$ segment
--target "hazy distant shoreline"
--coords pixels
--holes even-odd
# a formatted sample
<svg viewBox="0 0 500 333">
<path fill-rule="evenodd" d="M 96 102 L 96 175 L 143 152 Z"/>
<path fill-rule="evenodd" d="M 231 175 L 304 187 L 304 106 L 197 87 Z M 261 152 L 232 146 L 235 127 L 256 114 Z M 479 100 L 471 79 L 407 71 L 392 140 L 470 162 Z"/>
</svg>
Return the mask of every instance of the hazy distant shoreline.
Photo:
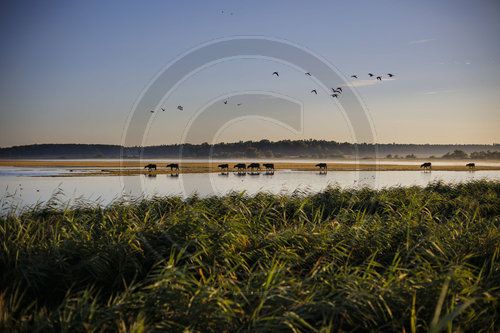
<svg viewBox="0 0 500 333">
<path fill-rule="evenodd" d="M 207 143 L 199 144 L 168 145 L 137 147 L 125 147 L 118 145 L 90 144 L 40 144 L 16 146 L 4 148 L 0 148 L 0 159 L 135 159 L 168 158 L 197 159 L 201 158 L 222 159 L 321 159 L 338 160 L 347 159 L 390 158 L 397 160 L 425 158 L 439 159 L 446 155 L 460 150 L 463 156 L 452 156 L 458 158 L 480 152 L 491 152 L 495 156 L 482 156 L 482 159 L 499 158 L 495 155 L 500 154 L 500 144 L 483 145 L 473 144 L 395 144 L 356 144 L 345 142 L 318 140 L 286 140 L 276 141 L 262 140 L 260 141 L 244 141 L 229 143 L 218 143 L 211 146 Z"/>
</svg>

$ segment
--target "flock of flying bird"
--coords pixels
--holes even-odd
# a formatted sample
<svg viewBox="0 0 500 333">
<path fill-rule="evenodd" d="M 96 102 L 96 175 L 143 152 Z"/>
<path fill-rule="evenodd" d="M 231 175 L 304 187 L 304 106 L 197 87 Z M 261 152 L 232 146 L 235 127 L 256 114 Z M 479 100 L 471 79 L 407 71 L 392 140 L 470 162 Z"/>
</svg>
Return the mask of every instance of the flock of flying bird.
<svg viewBox="0 0 500 333">
<path fill-rule="evenodd" d="M 333 93 L 330 96 L 334 98 L 338 98 L 338 97 L 342 92 L 342 87 L 338 87 L 336 88 L 331 88 Z M 377 76 L 376 75 L 376 80 L 381 81 L 382 81 L 382 76 Z M 387 75 L 390 79 L 396 75 L 389 73 Z M 279 73 L 276 71 L 271 75 L 275 75 L 279 78 Z M 375 76 L 373 73 L 367 73 L 370 78 Z M 351 75 L 351 78 L 358 79 L 358 75 Z M 312 89 L 314 90 L 311 90 L 311 93 L 318 94 L 316 89 Z M 311 72 L 306 72 L 305 75 L 311 76 Z"/>
<path fill-rule="evenodd" d="M 338 98 L 338 97 L 342 92 L 342 87 L 338 87 L 336 88 L 331 88 L 333 93 L 330 96 L 334 98 Z M 394 77 L 395 75 L 391 73 L 389 73 L 386 75 L 390 78 Z M 177 105 L 177 110 L 183 111 L 183 108 L 180 104 L 178 107 Z M 353 74 L 350 78 L 358 79 L 358 75 Z M 382 76 L 376 76 L 376 80 L 381 81 L 382 81 Z M 318 94 L 316 89 L 312 89 L 310 93 Z M 271 74 L 276 76 L 279 77 L 279 73 L 276 71 Z M 371 78 L 375 76 L 373 73 L 368 73 L 368 76 Z M 312 76 L 310 72 L 306 72 L 305 75 Z M 226 99 L 223 103 L 227 106 L 228 101 Z M 238 102 L 237 106 L 241 106 L 243 104 Z M 165 108 L 161 108 L 162 111 L 166 111 Z M 152 110 L 149 112 L 153 113 L 156 111 Z"/>
</svg>

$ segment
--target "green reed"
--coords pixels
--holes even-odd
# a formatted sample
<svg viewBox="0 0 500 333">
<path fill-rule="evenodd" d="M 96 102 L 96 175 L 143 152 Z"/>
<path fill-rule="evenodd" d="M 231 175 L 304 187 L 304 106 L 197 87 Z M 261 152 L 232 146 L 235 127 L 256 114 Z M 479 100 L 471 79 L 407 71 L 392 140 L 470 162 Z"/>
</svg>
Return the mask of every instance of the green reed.
<svg viewBox="0 0 500 333">
<path fill-rule="evenodd" d="M 132 202 L 117 202 L 106 208 L 82 205 L 62 210 L 50 205 L 0 218 L 0 330 L 21 331 L 214 331 L 307 331 L 318 332 L 341 331 L 493 331 L 498 330 L 500 286 L 500 182 L 477 181 L 455 185 L 434 183 L 426 187 L 397 187 L 380 190 L 331 188 L 316 194 L 297 192 L 290 195 L 259 194 L 251 196 L 241 193 L 203 198 L 193 196 L 185 200 L 178 197 L 143 199 Z"/>
</svg>

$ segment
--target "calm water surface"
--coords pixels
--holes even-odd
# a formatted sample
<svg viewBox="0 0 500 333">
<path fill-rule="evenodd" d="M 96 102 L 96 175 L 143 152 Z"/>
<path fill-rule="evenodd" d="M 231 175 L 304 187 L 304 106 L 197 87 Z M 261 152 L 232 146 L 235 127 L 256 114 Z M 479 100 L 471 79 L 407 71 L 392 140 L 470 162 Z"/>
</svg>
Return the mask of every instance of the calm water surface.
<svg viewBox="0 0 500 333">
<path fill-rule="evenodd" d="M 394 186 L 410 186 L 415 185 L 424 186 L 431 182 L 440 180 L 449 183 L 455 183 L 479 179 L 500 180 L 500 171 L 434 171 L 430 172 L 416 171 L 331 171 L 321 174 L 317 171 L 302 171 L 280 170 L 271 175 L 264 172 L 253 174 L 248 173 L 240 175 L 235 173 L 221 174 L 217 173 L 205 174 L 180 174 L 175 177 L 163 174 L 152 177 L 146 175 L 124 176 L 52 177 L 32 177 L 39 175 L 51 175 L 67 171 L 60 168 L 0 168 L 0 201 L 2 213 L 16 206 L 20 208 L 37 204 L 44 204 L 55 197 L 59 200 L 59 205 L 73 204 L 82 202 L 106 205 L 113 201 L 124 197 L 178 195 L 185 197 L 195 191 L 202 196 L 227 193 L 233 191 L 245 191 L 249 194 L 265 191 L 276 193 L 290 193 L 296 190 L 314 192 L 321 191 L 330 185 L 344 187 L 362 187 L 366 186 L 377 189 Z M 132 192 L 124 192 L 124 182 L 137 184 Z M 212 184 L 207 187 L 197 186 L 204 183 Z M 208 178 L 210 182 L 204 182 Z"/>
</svg>

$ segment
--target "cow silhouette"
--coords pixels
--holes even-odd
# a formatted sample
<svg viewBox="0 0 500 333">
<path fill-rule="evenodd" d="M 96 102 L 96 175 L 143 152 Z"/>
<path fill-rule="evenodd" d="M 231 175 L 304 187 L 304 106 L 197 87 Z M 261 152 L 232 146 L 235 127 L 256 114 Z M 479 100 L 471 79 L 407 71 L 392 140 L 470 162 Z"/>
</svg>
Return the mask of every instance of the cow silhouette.
<svg viewBox="0 0 500 333">
<path fill-rule="evenodd" d="M 260 164 L 258 163 L 252 163 L 248 165 L 248 168 L 251 169 L 260 169 Z"/>
<path fill-rule="evenodd" d="M 426 162 L 422 164 L 421 164 L 420 168 L 424 168 L 424 170 L 431 169 L 431 162 Z"/>
<path fill-rule="evenodd" d="M 229 165 L 227 164 L 221 164 L 217 166 L 223 170 L 226 169 L 226 171 L 229 167 Z"/>
<path fill-rule="evenodd" d="M 233 169 L 234 168 L 237 168 L 238 170 L 242 170 L 246 169 L 246 164 L 242 163 L 241 163 L 234 165 Z"/>
<path fill-rule="evenodd" d="M 470 163 L 466 164 L 466 168 L 467 167 L 470 169 L 474 169 L 475 167 L 475 163 Z"/>
<path fill-rule="evenodd" d="M 327 169 L 327 164 L 325 163 L 319 163 L 314 166 L 321 168 L 320 169 L 320 170 L 323 169 L 327 170 L 325 169 Z"/>
<path fill-rule="evenodd" d="M 152 171 L 152 169 L 156 170 L 157 168 L 156 164 L 149 164 L 145 166 L 144 169 L 146 169 L 146 168 L 150 171 Z"/>
<path fill-rule="evenodd" d="M 274 170 L 274 164 L 272 163 L 266 163 L 262 165 L 267 169 L 265 170 Z"/>
<path fill-rule="evenodd" d="M 176 163 L 173 163 L 166 165 L 166 168 L 170 168 L 172 170 L 170 171 L 175 170 L 179 170 L 179 165 Z"/>
</svg>

